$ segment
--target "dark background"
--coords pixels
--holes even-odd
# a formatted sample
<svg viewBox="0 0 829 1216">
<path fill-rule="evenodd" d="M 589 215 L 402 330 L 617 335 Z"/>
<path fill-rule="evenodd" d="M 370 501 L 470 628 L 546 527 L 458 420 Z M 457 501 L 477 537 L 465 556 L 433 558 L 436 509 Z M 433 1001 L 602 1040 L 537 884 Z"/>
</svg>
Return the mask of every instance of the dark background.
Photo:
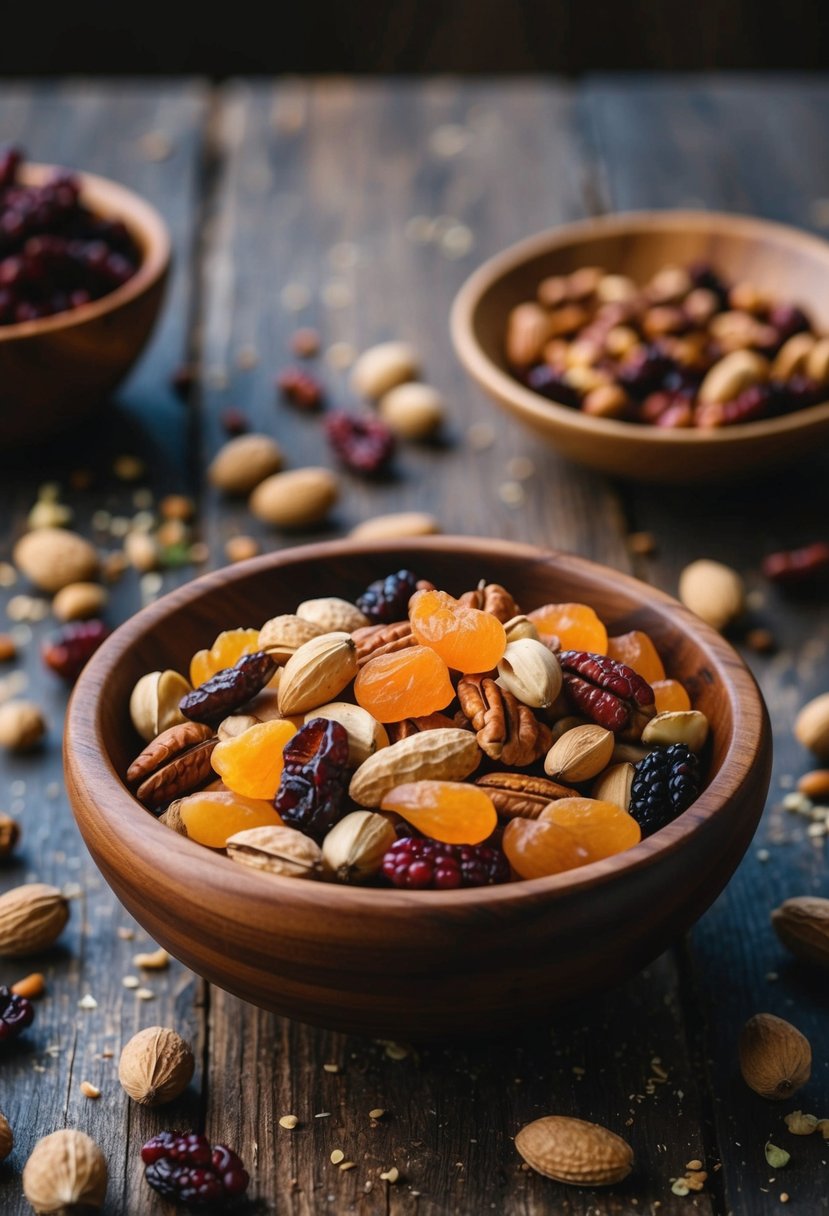
<svg viewBox="0 0 829 1216">
<path fill-rule="evenodd" d="M 0 48 L 0 72 L 6 76 L 60 73 L 200 73 L 218 77 L 244 73 L 321 72 L 392 73 L 446 72 L 479 73 L 540 71 L 575 74 L 590 70 L 821 69 L 829 62 L 829 4 L 824 0 L 787 0 L 782 4 L 759 0 L 492 0 L 260 0 L 230 0 L 224 4 L 128 3 L 109 0 L 14 1 L 6 8 Z"/>
</svg>

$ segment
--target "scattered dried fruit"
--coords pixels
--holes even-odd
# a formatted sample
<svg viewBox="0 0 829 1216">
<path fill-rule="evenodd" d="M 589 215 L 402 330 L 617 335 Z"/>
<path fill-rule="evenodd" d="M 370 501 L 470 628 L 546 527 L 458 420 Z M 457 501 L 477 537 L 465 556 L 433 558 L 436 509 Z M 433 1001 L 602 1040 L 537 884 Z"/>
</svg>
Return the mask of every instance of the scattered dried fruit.
<svg viewBox="0 0 829 1216">
<path fill-rule="evenodd" d="M 15 1037 L 31 1024 L 35 1016 L 35 1009 L 29 1000 L 23 996 L 15 993 L 5 986 L 0 986 L 0 1045 Z"/>
<path fill-rule="evenodd" d="M 74 682 L 88 661 L 107 637 L 110 631 L 103 621 L 94 619 L 67 623 L 50 641 L 44 643 L 41 652 L 44 664 L 62 678 L 70 682 Z"/>
<path fill-rule="evenodd" d="M 165 1198 L 196 1208 L 216 1207 L 227 1203 L 247 1190 L 249 1177 L 236 1153 L 224 1145 L 211 1145 L 206 1137 L 195 1132 L 180 1133 L 162 1132 L 144 1144 L 140 1154 L 145 1165 L 145 1177 L 148 1184 Z"/>
</svg>

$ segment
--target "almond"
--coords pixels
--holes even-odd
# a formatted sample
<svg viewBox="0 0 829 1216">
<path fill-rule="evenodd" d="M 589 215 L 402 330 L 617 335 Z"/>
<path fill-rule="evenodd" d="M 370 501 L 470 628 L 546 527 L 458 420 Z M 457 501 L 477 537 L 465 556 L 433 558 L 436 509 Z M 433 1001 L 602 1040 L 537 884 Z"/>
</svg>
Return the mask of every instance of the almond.
<svg viewBox="0 0 829 1216">
<path fill-rule="evenodd" d="M 304 713 L 335 698 L 357 674 L 356 646 L 349 633 L 338 631 L 317 636 L 298 648 L 285 665 L 279 685 L 279 708 L 283 716 Z"/>
<path fill-rule="evenodd" d="M 613 733 L 593 723 L 575 727 L 558 738 L 548 752 L 544 764 L 544 769 L 548 776 L 566 783 L 586 781 L 598 775 L 609 764 L 613 752 L 614 738 Z"/>
<path fill-rule="evenodd" d="M 779 939 L 794 955 L 804 961 L 829 968 L 829 899 L 811 896 L 802 896 L 788 899 L 771 913 L 771 921 Z"/>
<path fill-rule="evenodd" d="M 308 467 L 272 475 L 261 482 L 252 493 L 249 502 L 249 507 L 254 516 L 266 524 L 285 529 L 309 527 L 322 521 L 339 496 L 339 481 L 330 470 L 320 467 Z"/>
<path fill-rule="evenodd" d="M 597 800 L 609 802 L 627 811 L 629 810 L 632 785 L 635 774 L 635 765 L 629 762 L 623 762 L 610 766 L 598 777 L 591 790 L 592 797 Z"/>
<path fill-rule="evenodd" d="M 379 806 L 385 794 L 399 784 L 420 780 L 461 780 L 471 774 L 480 764 L 482 754 L 474 734 L 469 731 L 452 728 L 439 728 L 412 735 L 378 751 L 363 762 L 353 775 L 349 789 L 349 797 L 361 806 L 373 808 Z"/>
<path fill-rule="evenodd" d="M 237 436 L 226 443 L 216 455 L 207 470 L 208 479 L 214 487 L 229 495 L 246 495 L 271 475 L 277 473 L 283 466 L 283 456 L 280 446 L 267 434 L 249 433 Z"/>
<path fill-rule="evenodd" d="M 811 1071 L 812 1054 L 810 1044 L 803 1034 L 787 1021 L 768 1013 L 759 1013 L 749 1019 L 741 1030 L 739 1041 L 739 1059 L 741 1073 L 747 1085 L 759 1095 L 771 1100 L 784 1100 L 808 1081 Z"/>
<path fill-rule="evenodd" d="M 794 734 L 800 743 L 822 759 L 829 759 L 829 692 L 816 696 L 801 708 L 794 722 Z"/>
<path fill-rule="evenodd" d="M 106 604 L 108 597 L 107 591 L 99 584 L 91 582 L 73 582 L 62 588 L 55 596 L 52 606 L 53 613 L 61 621 L 70 621 L 91 618 L 100 615 Z"/>
<path fill-rule="evenodd" d="M 393 432 L 405 439 L 422 440 L 430 437 L 441 427 L 445 414 L 443 398 L 440 393 L 430 386 L 415 381 L 398 385 L 383 396 L 379 403 L 379 415 Z"/>
<path fill-rule="evenodd" d="M 99 564 L 96 550 L 86 539 L 64 528 L 38 528 L 26 534 L 15 545 L 13 559 L 18 568 L 41 590 L 54 594 L 70 584 L 89 580 L 98 573 Z"/>
<path fill-rule="evenodd" d="M 374 346 L 364 351 L 355 362 L 351 374 L 351 385 L 355 392 L 370 399 L 376 400 L 395 387 L 416 377 L 419 363 L 418 355 L 412 346 L 402 341 L 388 341 Z"/>
<path fill-rule="evenodd" d="M 629 1175 L 633 1167 L 633 1150 L 624 1139 L 600 1125 L 574 1118 L 562 1116 L 546 1116 L 524 1126 L 515 1137 L 516 1149 L 531 1168 L 542 1175 L 571 1185 L 592 1186 L 612 1185 L 621 1181 Z"/>
<path fill-rule="evenodd" d="M 42 883 L 31 883 L 13 889 L 0 896 L 0 955 L 7 957 L 21 957 L 43 951 L 53 944 L 64 928 L 69 918 L 69 904 L 58 889 Z"/>
<path fill-rule="evenodd" d="M 423 512 L 400 512 L 375 517 L 364 521 L 351 529 L 350 536 L 357 539 L 393 539 L 441 533 L 440 523 L 433 515 Z"/>
<path fill-rule="evenodd" d="M 540 360 L 545 345 L 551 334 L 551 324 L 549 315 L 546 309 L 540 305 L 532 302 L 527 302 L 515 306 L 507 318 L 506 353 L 509 364 L 521 368 L 528 367 Z"/>
<path fill-rule="evenodd" d="M 715 629 L 722 630 L 743 613 L 745 593 L 742 577 L 735 570 L 721 563 L 704 558 L 687 565 L 680 575 L 678 592 L 680 600 L 694 613 Z"/>
</svg>

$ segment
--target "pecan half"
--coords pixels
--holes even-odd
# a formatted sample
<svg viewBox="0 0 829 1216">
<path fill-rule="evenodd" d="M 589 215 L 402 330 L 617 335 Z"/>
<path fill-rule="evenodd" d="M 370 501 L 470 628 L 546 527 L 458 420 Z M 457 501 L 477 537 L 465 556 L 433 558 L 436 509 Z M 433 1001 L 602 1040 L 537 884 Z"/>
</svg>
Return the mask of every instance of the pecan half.
<svg viewBox="0 0 829 1216">
<path fill-rule="evenodd" d="M 156 810 L 177 798 L 197 790 L 215 776 L 210 763 L 213 750 L 218 741 L 211 728 L 201 723 L 189 722 L 171 727 L 151 742 L 133 762 L 127 772 L 127 780 L 130 785 L 137 785 L 136 797 L 151 809 Z"/>
<path fill-rule="evenodd" d="M 258 651 L 241 657 L 234 666 L 219 671 L 198 687 L 182 698 L 179 708 L 184 716 L 194 721 L 208 723 L 217 723 L 251 700 L 271 679 L 277 668 L 277 661 L 266 651 Z"/>
<path fill-rule="evenodd" d="M 548 779 L 520 773 L 506 772 L 493 772 L 477 778 L 475 783 L 484 788 L 492 800 L 499 815 L 505 818 L 523 818 L 536 819 L 549 803 L 561 798 L 580 796 L 576 790 Z"/>
<path fill-rule="evenodd" d="M 430 730 L 446 728 L 457 728 L 460 724 L 440 711 L 432 714 L 415 718 L 408 718 L 396 723 L 387 724 L 387 732 L 392 743 L 419 733 Z"/>
<path fill-rule="evenodd" d="M 524 767 L 533 763 L 548 751 L 551 744 L 551 733 L 549 728 L 535 717 L 531 709 L 521 704 L 508 690 L 502 689 L 489 676 L 475 675 L 463 677 L 458 686 L 458 696 L 463 713 L 468 717 L 476 733 L 479 746 L 489 758 L 511 766 Z"/>
<path fill-rule="evenodd" d="M 372 658 L 401 651 L 415 645 L 415 640 L 409 620 L 386 624 L 364 626 L 353 631 L 351 635 L 356 647 L 358 669 Z"/>
<path fill-rule="evenodd" d="M 459 603 L 469 607 L 488 612 L 495 616 L 503 624 L 521 614 L 521 610 L 510 593 L 501 584 L 486 584 L 483 579 L 475 590 L 464 593 L 459 599 Z"/>
<path fill-rule="evenodd" d="M 629 666 L 605 656 L 567 649 L 559 654 L 565 689 L 572 704 L 578 712 L 604 728 L 633 739 L 638 739 L 647 720 L 655 714 L 654 693 L 650 685 Z"/>
</svg>

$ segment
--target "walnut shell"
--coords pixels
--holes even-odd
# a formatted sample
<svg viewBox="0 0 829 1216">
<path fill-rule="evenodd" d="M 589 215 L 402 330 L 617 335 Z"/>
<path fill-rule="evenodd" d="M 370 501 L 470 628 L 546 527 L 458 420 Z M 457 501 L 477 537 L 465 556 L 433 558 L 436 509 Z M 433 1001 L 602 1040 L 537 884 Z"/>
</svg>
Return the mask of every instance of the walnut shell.
<svg viewBox="0 0 829 1216">
<path fill-rule="evenodd" d="M 142 1106 L 158 1106 L 171 1102 L 185 1090 L 194 1073 L 195 1062 L 191 1046 L 174 1030 L 154 1025 L 139 1032 L 123 1047 L 119 1063 L 119 1080 L 127 1095 Z"/>
<path fill-rule="evenodd" d="M 515 1137 L 516 1149 L 531 1168 L 547 1177 L 574 1185 L 590 1186 L 611 1185 L 626 1178 L 633 1168 L 633 1152 L 629 1144 L 619 1136 L 598 1124 L 563 1116 L 545 1116 L 523 1127 Z"/>
<path fill-rule="evenodd" d="M 102 1207 L 107 1187 L 107 1163 L 102 1151 L 96 1142 L 82 1132 L 70 1129 L 61 1129 L 38 1141 L 24 1167 L 22 1178 L 24 1194 L 38 1216 L 75 1216 L 80 1209 L 93 1210 Z"/>
<path fill-rule="evenodd" d="M 760 1013 L 748 1019 L 741 1032 L 739 1042 L 739 1059 L 741 1073 L 747 1085 L 759 1095 L 771 1100 L 785 1100 L 810 1078 L 812 1054 L 809 1042 L 792 1024 L 772 1014 Z"/>
</svg>

